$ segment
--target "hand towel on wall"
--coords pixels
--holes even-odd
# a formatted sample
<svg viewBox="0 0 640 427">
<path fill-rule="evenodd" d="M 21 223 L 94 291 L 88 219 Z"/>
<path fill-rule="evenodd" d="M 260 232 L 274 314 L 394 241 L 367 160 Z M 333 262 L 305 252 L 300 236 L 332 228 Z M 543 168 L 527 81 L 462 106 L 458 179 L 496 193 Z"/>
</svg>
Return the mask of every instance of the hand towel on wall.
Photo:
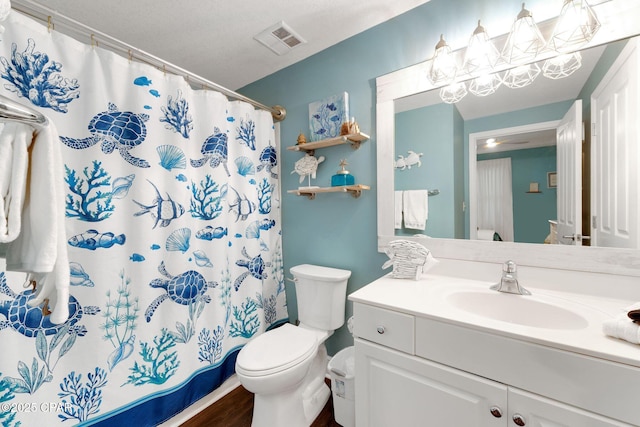
<svg viewBox="0 0 640 427">
<path fill-rule="evenodd" d="M 402 229 L 403 209 L 403 191 L 394 191 L 394 229 Z"/>
<path fill-rule="evenodd" d="M 24 198 L 21 213 L 21 229 L 19 235 L 7 245 L 6 270 L 29 273 L 28 280 L 35 280 L 38 286 L 38 294 L 28 303 L 32 306 L 41 304 L 45 299 L 49 299 L 51 311 L 50 321 L 54 323 L 61 323 L 67 320 L 69 314 L 68 307 L 69 283 L 70 277 L 65 227 L 65 195 L 63 165 L 58 132 L 51 122 L 36 130 L 22 123 L 14 126 L 24 128 L 15 135 L 26 133 L 29 153 L 24 159 L 27 178 L 23 183 L 22 193 Z"/>
<path fill-rule="evenodd" d="M 403 192 L 403 206 L 404 224 L 406 228 L 425 230 L 426 222 L 428 218 L 428 190 L 409 190 Z"/>
</svg>

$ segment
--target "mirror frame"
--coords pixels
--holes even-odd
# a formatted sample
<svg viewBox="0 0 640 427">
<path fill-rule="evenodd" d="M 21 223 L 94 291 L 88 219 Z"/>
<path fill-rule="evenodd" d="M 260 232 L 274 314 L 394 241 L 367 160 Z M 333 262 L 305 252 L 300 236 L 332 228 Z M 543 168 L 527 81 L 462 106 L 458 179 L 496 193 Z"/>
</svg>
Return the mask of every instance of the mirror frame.
<svg viewBox="0 0 640 427">
<path fill-rule="evenodd" d="M 640 249 L 584 247 L 505 242 L 500 243 L 472 240 L 432 238 L 406 236 L 398 237 L 394 234 L 393 202 L 394 190 L 395 100 L 438 88 L 427 79 L 431 59 L 421 63 L 378 77 L 376 81 L 377 211 L 378 252 L 383 252 L 391 240 L 406 239 L 421 243 L 429 248 L 436 257 L 481 262 L 502 263 L 509 259 L 526 266 L 633 276 L 640 277 Z M 629 19 L 629 16 L 640 16 L 640 2 L 612 0 L 592 7 L 603 25 L 590 42 L 582 48 L 584 49 L 635 36 L 640 34 L 640 20 Z M 502 72 L 510 67 L 504 66 L 495 72 Z M 505 35 L 493 39 L 505 39 Z"/>
</svg>

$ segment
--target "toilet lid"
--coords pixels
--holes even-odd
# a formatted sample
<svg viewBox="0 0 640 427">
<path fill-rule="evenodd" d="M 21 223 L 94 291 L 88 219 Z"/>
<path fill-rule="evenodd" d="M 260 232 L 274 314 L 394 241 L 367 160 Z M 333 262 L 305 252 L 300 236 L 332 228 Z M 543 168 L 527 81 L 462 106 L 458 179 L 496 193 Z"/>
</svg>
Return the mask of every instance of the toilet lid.
<svg viewBox="0 0 640 427">
<path fill-rule="evenodd" d="M 316 336 L 312 331 L 289 324 L 285 324 L 280 327 L 267 332 L 249 341 L 240 352 L 236 361 L 237 369 L 245 375 L 256 376 L 267 375 L 279 372 L 300 363 L 314 354 L 317 349 Z"/>
</svg>

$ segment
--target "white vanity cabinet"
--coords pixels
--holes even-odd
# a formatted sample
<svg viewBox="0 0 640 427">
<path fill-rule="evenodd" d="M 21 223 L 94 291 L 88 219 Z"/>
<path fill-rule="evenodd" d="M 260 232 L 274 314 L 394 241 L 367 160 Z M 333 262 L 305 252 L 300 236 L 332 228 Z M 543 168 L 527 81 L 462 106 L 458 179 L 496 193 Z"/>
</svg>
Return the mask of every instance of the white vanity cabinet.
<svg viewBox="0 0 640 427">
<path fill-rule="evenodd" d="M 489 427 L 506 426 L 507 387 L 502 384 L 495 382 L 413 356 L 357 338 L 355 343 L 356 389 L 356 426 L 384 427 L 393 426 L 424 426 L 445 427 L 450 426 Z"/>
<path fill-rule="evenodd" d="M 618 385 L 625 387 L 638 380 L 638 369 L 524 342 L 392 309 L 384 308 L 355 299 L 354 306 L 356 425 L 360 427 L 415 426 L 449 427 L 474 426 L 591 427 L 634 426 L 604 415 L 614 416 L 622 420 L 638 419 L 638 404 L 627 407 L 633 401 L 640 402 L 640 395 L 621 397 L 614 387 Z"/>
<path fill-rule="evenodd" d="M 518 425 L 523 425 L 533 427 L 602 427 L 629 426 L 632 424 L 626 424 L 571 406 L 546 398 L 514 388 L 509 387 L 508 397 L 509 407 L 509 426 Z M 519 416 L 525 424 L 517 424 L 513 418 L 515 416 Z M 606 392 L 603 391 L 603 399 L 607 399 Z"/>
</svg>

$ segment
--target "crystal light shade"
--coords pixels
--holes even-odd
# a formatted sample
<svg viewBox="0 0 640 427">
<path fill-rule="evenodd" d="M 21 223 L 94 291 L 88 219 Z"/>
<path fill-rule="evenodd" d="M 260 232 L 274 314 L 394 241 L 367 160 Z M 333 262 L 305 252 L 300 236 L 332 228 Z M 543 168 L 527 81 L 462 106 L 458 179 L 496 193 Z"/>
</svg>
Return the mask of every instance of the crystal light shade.
<svg viewBox="0 0 640 427">
<path fill-rule="evenodd" d="M 469 41 L 466 51 L 464 63 L 463 67 L 463 71 L 470 74 L 480 71 L 489 71 L 493 69 L 500 57 L 500 53 L 493 44 L 484 28 L 480 24 L 478 20 L 478 25 Z"/>
<path fill-rule="evenodd" d="M 518 66 L 511 69 L 506 73 L 503 79 L 503 84 L 510 88 L 521 88 L 527 86 L 533 82 L 541 72 L 540 67 L 536 63 L 527 65 Z"/>
<path fill-rule="evenodd" d="M 434 55 L 428 76 L 433 84 L 446 83 L 453 81 L 457 72 L 457 66 L 455 56 L 452 52 L 449 46 L 441 34 L 440 40 L 436 46 Z"/>
<path fill-rule="evenodd" d="M 555 50 L 562 52 L 569 52 L 578 48 L 591 40 L 600 27 L 600 24 L 595 14 L 585 0 L 565 0 L 563 7 L 559 16 L 552 36 L 550 40 L 550 47 Z"/>
<path fill-rule="evenodd" d="M 575 52 L 571 54 L 558 55 L 559 56 L 546 60 L 542 68 L 544 76 L 551 79 L 560 79 L 568 76 L 572 74 L 581 67 L 581 62 L 582 58 L 580 52 Z"/>
<path fill-rule="evenodd" d="M 472 80 L 469 86 L 469 91 L 473 94 L 477 96 L 486 96 L 494 93 L 499 87 L 502 83 L 502 79 L 500 77 L 498 73 L 488 74 L 482 75 Z"/>
<path fill-rule="evenodd" d="M 451 84 L 440 89 L 440 98 L 446 103 L 451 104 L 455 103 L 459 101 L 466 96 L 468 92 L 466 86 L 465 82 L 456 82 Z"/>
<path fill-rule="evenodd" d="M 525 8 L 525 4 L 523 2 L 522 9 L 512 27 L 502 53 L 503 60 L 511 64 L 520 64 L 532 61 L 544 47 L 546 43 L 535 22 L 530 11 Z"/>
</svg>

